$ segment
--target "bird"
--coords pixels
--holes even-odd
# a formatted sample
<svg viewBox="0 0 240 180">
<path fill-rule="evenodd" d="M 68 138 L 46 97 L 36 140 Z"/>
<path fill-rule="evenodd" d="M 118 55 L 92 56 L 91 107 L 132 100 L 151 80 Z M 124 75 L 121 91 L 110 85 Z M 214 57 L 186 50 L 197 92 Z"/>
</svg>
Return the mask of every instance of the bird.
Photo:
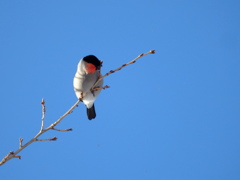
<svg viewBox="0 0 240 180">
<path fill-rule="evenodd" d="M 102 90 L 100 89 L 93 91 L 91 90 L 94 88 L 98 88 L 102 87 L 103 83 L 103 79 L 101 79 L 94 87 L 94 85 L 98 80 L 101 76 L 102 78 L 101 71 L 102 61 L 99 60 L 96 56 L 92 55 L 88 55 L 88 56 L 83 57 L 79 62 L 77 66 L 77 70 L 73 80 L 73 85 L 75 93 L 78 99 L 81 98 L 87 109 L 87 115 L 89 120 L 91 120 L 95 118 L 96 117 L 96 113 L 94 105 L 94 102 Z M 85 93 L 90 92 L 87 94 Z"/>
</svg>

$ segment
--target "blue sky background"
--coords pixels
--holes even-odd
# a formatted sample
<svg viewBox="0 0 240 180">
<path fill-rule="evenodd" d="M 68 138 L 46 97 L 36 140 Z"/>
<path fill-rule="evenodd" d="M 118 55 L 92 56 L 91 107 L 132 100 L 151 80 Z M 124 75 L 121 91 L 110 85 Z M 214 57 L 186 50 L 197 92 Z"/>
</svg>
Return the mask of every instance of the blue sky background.
<svg viewBox="0 0 240 180">
<path fill-rule="evenodd" d="M 236 0 L 181 0 L 159 1 L 155 0 L 87 1 L 67 1 L 53 0 L 29 1 L 0 0 L 0 79 L 1 83 L 0 158 L 4 157 L 8 152 L 17 150 L 19 137 L 25 138 L 23 142 L 27 142 L 39 131 L 41 123 L 41 99 L 45 98 L 47 111 L 45 122 L 47 126 L 55 121 L 73 105 L 77 100 L 73 91 L 72 82 L 78 61 L 85 55 L 93 54 L 104 61 L 102 72 L 105 73 L 131 60 L 140 54 L 155 49 L 156 54 L 143 57 L 135 64 L 127 67 L 105 79 L 105 84 L 112 87 L 103 91 L 95 103 L 97 118 L 91 121 L 87 120 L 85 107 L 81 104 L 78 108 L 58 125 L 60 129 L 73 128 L 72 132 L 48 131 L 41 138 L 59 137 L 56 142 L 39 142 L 32 144 L 20 153 L 22 160 L 13 159 L 0 167 L 1 179 L 7 180 L 20 179 L 48 180 L 52 179 L 117 180 L 157 180 L 161 179 L 176 180 L 228 179 L 235 180 L 240 179 L 240 63 L 240 3 Z"/>
</svg>

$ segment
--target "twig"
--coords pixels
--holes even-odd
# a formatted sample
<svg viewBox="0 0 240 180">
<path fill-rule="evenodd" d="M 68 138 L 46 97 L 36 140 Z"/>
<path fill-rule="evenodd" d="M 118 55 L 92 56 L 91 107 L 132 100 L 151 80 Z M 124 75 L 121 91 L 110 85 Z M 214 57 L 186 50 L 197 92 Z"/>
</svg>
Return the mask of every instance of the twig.
<svg viewBox="0 0 240 180">
<path fill-rule="evenodd" d="M 155 54 L 155 50 L 150 50 L 149 52 L 140 54 L 140 55 L 128 63 L 126 64 L 124 64 L 120 67 L 114 70 L 111 70 L 103 76 L 100 77 L 95 83 L 92 87 L 92 88 L 94 87 L 104 78 L 115 72 L 120 70 L 124 67 L 134 63 L 140 58 L 149 54 Z M 92 91 L 90 91 L 86 93 L 85 96 L 89 93 Z"/>
<path fill-rule="evenodd" d="M 35 139 L 35 141 L 53 141 L 57 140 L 57 137 L 52 137 L 54 138 L 44 139 Z"/>
<path fill-rule="evenodd" d="M 131 64 L 135 63 L 138 59 L 146 55 L 150 54 L 154 54 L 155 52 L 155 50 L 153 50 L 149 51 L 150 52 L 140 54 L 138 57 L 126 64 L 124 64 L 120 67 L 114 70 L 112 70 L 110 71 L 100 78 L 99 78 L 98 82 L 94 83 L 96 84 L 104 78 L 115 72 L 120 70 L 124 67 Z"/>
<path fill-rule="evenodd" d="M 42 107 L 42 123 L 41 127 L 40 132 L 43 131 L 44 127 L 44 122 L 46 110 L 45 103 L 44 99 L 43 98 L 41 103 Z"/>
<path fill-rule="evenodd" d="M 42 122 L 40 130 L 33 138 L 26 143 L 27 144 L 22 145 L 23 140 L 21 137 L 19 140 L 20 143 L 19 148 L 18 150 L 14 152 L 12 151 L 7 154 L 2 160 L 0 163 L 0 166 L 7 162 L 8 161 L 13 158 L 16 158 L 21 159 L 21 156 L 17 156 L 17 154 L 21 152 L 21 151 L 32 143 L 38 141 L 52 141 L 57 140 L 57 137 L 46 139 L 38 139 L 38 137 L 49 130 L 53 130 L 65 132 L 65 131 L 69 131 L 73 130 L 71 128 L 69 129 L 61 130 L 54 128 L 57 124 L 58 124 L 69 114 L 73 112 L 73 108 L 74 110 L 82 100 L 82 98 L 92 91 L 95 91 L 101 89 L 109 88 L 109 86 L 99 87 L 95 87 L 98 82 L 102 80 L 104 78 L 115 72 L 120 70 L 124 67 L 134 63 L 140 58 L 146 55 L 155 53 L 155 50 L 152 50 L 144 54 L 140 54 L 138 57 L 126 64 L 125 64 L 118 68 L 110 71 L 103 76 L 100 77 L 96 82 L 85 95 L 78 99 L 76 103 L 64 114 L 56 121 L 49 126 L 45 129 L 44 128 L 44 122 L 46 110 L 45 103 L 44 99 L 43 98 L 41 103 L 42 105 Z"/>
<path fill-rule="evenodd" d="M 72 128 L 62 130 L 54 128 L 51 128 L 54 130 L 64 132 L 68 131 L 72 131 Z"/>
<path fill-rule="evenodd" d="M 20 147 L 19 148 L 17 151 L 13 152 L 13 151 L 8 154 L 4 157 L 0 163 L 0 166 L 7 162 L 8 161 L 13 158 L 20 158 L 18 159 L 22 158 L 19 156 L 15 156 L 19 153 L 25 148 L 31 144 L 32 143 L 36 141 L 39 141 L 38 137 L 40 136 L 47 131 L 54 128 L 55 126 L 61 122 L 63 118 L 64 118 L 73 111 L 74 107 L 75 109 L 81 101 L 79 99 L 68 111 L 55 122 L 45 129 L 44 128 L 41 132 L 40 130 L 39 133 L 29 141 L 27 143 Z M 55 140 L 57 139 L 53 139 L 51 140 Z"/>
<path fill-rule="evenodd" d="M 107 86 L 100 87 L 96 87 L 90 90 L 92 91 L 96 91 L 102 89 L 110 88 L 110 86 L 106 85 Z"/>
<path fill-rule="evenodd" d="M 19 147 L 21 148 L 22 146 L 23 138 L 19 138 L 19 143 L 20 143 Z"/>
</svg>

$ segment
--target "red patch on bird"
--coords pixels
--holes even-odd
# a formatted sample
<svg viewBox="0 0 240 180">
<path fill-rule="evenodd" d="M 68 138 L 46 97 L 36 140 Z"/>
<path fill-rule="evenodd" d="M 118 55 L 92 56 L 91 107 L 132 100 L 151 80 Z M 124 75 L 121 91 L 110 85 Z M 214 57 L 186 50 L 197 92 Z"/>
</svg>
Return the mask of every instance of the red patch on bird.
<svg viewBox="0 0 240 180">
<path fill-rule="evenodd" d="M 86 63 L 86 72 L 89 73 L 95 73 L 96 69 L 96 68 L 93 64 L 89 63 Z"/>
</svg>

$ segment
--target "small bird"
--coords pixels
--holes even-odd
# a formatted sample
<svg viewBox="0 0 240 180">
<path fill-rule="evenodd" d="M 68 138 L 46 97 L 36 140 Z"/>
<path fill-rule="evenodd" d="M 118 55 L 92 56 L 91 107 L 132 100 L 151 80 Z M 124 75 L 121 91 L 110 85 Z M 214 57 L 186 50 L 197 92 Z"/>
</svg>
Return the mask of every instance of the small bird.
<svg viewBox="0 0 240 180">
<path fill-rule="evenodd" d="M 89 56 L 86 56 L 80 60 L 77 67 L 77 71 L 73 80 L 73 85 L 75 93 L 77 97 L 78 98 L 82 98 L 82 96 L 84 97 L 82 100 L 85 105 L 86 105 L 87 109 L 87 115 L 89 120 L 96 118 L 96 114 L 94 106 L 94 102 L 100 93 L 101 89 L 95 91 L 91 91 L 92 88 L 102 87 L 103 83 L 103 79 L 97 83 L 94 87 L 92 87 L 101 76 L 102 76 L 100 70 L 101 70 L 102 62 L 96 56 L 92 55 L 87 55 Z M 86 96 L 84 95 L 88 92 L 89 92 Z"/>
</svg>

